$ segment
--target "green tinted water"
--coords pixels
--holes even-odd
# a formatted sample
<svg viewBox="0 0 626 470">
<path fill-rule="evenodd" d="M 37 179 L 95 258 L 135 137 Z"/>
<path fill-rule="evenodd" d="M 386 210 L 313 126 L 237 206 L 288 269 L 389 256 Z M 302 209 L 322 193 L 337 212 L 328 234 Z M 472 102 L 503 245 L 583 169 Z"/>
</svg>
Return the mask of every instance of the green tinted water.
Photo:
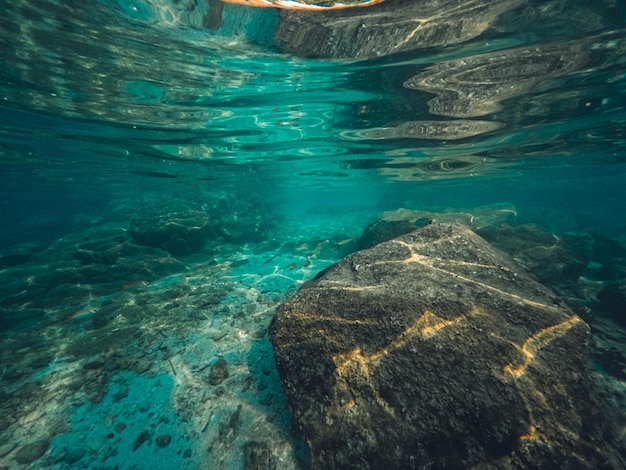
<svg viewBox="0 0 626 470">
<path fill-rule="evenodd" d="M 626 10 L 620 2 L 450 1 L 418 2 L 387 0 L 390 8 L 304 15 L 200 0 L 16 1 L 5 4 L 0 20 L 0 240 L 2 247 L 2 364 L 6 427 L 0 457 L 14 466 L 16 451 L 35 437 L 51 440 L 47 453 L 32 468 L 110 465 L 161 468 L 241 468 L 243 444 L 259 435 L 267 436 L 284 468 L 292 468 L 300 457 L 300 441 L 291 434 L 265 331 L 277 303 L 339 256 L 336 243 L 355 237 L 382 212 L 402 208 L 432 211 L 473 211 L 478 207 L 514 209 L 518 223 L 533 222 L 548 230 L 598 233 L 624 245 L 626 240 L 625 39 Z M 263 239 L 219 239 L 194 256 L 179 260 L 129 243 L 127 230 L 132 217 L 171 202 L 207 211 L 231 229 L 240 221 L 262 217 L 266 225 Z M 202 374 L 221 355 L 231 366 L 231 382 L 218 394 Z M 136 401 L 137 389 L 154 390 L 156 412 Z M 170 434 L 174 443 L 160 461 L 156 441 L 158 435 Z M 138 420 L 150 427 L 150 440 L 133 448 L 143 429 Z M 131 432 L 115 430 L 122 420 Z"/>
</svg>

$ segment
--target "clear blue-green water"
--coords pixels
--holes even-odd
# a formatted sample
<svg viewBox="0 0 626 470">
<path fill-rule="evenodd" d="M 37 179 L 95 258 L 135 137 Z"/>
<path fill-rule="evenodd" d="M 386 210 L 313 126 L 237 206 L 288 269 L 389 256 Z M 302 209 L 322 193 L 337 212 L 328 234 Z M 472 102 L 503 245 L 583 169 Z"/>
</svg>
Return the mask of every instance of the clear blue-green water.
<svg viewBox="0 0 626 470">
<path fill-rule="evenodd" d="M 401 208 L 432 212 L 515 211 L 517 224 L 533 223 L 553 233 L 593 233 L 626 246 L 626 5 L 620 2 L 494 0 L 481 2 L 387 0 L 393 7 L 380 17 L 375 7 L 347 10 L 342 15 L 309 13 L 299 24 L 289 12 L 198 0 L 106 0 L 92 1 L 17 0 L 3 3 L 0 19 L 0 356 L 2 416 L 0 458 L 4 467 L 19 467 L 19 449 L 38 441 L 41 449 L 20 460 L 33 468 L 244 468 L 246 442 L 266 441 L 280 468 L 296 468 L 308 461 L 300 438 L 290 427 L 288 410 L 278 382 L 266 329 L 277 304 L 342 254 L 337 245 L 357 237 L 380 213 Z M 169 205 L 207 213 L 219 232 L 197 251 L 181 254 L 139 244 L 128 235 L 130 222 Z M 221 356 L 229 363 L 229 376 L 216 386 L 207 373 Z M 620 279 L 594 278 L 598 285 Z"/>
</svg>

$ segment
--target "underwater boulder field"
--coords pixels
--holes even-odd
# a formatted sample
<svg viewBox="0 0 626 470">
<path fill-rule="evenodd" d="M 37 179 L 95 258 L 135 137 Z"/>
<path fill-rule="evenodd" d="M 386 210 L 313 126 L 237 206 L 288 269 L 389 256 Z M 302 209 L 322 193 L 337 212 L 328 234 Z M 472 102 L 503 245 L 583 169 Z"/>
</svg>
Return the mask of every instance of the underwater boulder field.
<svg viewBox="0 0 626 470">
<path fill-rule="evenodd" d="M 423 469 L 512 468 L 617 469 L 626 468 L 626 9 L 621 1 L 423 0 L 100 0 L 96 1 L 16 0 L 3 5 L 0 30 L 0 468 L 13 469 Z"/>
</svg>

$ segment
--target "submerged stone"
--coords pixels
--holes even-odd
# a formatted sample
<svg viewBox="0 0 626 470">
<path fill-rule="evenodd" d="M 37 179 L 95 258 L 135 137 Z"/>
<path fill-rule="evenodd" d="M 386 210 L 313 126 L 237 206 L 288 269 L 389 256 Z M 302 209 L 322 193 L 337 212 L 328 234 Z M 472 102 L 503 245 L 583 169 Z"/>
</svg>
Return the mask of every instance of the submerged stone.
<svg viewBox="0 0 626 470">
<path fill-rule="evenodd" d="M 165 435 L 160 435 L 156 437 L 156 442 L 157 446 L 162 448 L 167 446 L 170 444 L 171 440 L 171 435 L 167 434 L 163 434 Z"/>
<path fill-rule="evenodd" d="M 130 233 L 135 242 L 142 245 L 160 248 L 174 255 L 186 255 L 195 253 L 202 249 L 206 240 L 209 227 L 209 217 L 204 211 L 175 206 L 167 206 L 160 209 L 155 209 L 138 214 L 130 222 Z"/>
<path fill-rule="evenodd" d="M 50 443 L 50 439 L 44 438 L 35 441 L 31 443 L 25 445 L 19 449 L 15 456 L 15 461 L 21 464 L 28 464 L 44 455 L 48 448 Z"/>
<path fill-rule="evenodd" d="M 516 212 L 514 206 L 504 205 L 499 205 L 494 207 L 478 208 L 469 213 L 457 212 L 437 212 L 419 211 L 407 209 L 398 209 L 382 213 L 375 221 L 366 226 L 358 242 L 358 249 L 365 249 L 408 233 L 433 222 L 448 223 L 458 223 L 466 225 L 476 231 L 481 231 L 505 223 L 509 223 L 515 220 Z"/>
<path fill-rule="evenodd" d="M 419 227 L 431 223 L 431 219 L 423 218 L 414 220 L 404 219 L 392 219 L 380 218 L 367 226 L 359 239 L 359 249 L 365 249 L 413 231 Z"/>
<path fill-rule="evenodd" d="M 611 460 L 590 400 L 586 363 L 589 327 L 549 290 L 532 279 L 508 257 L 463 225 L 434 223 L 406 235 L 350 255 L 321 272 L 316 278 L 304 284 L 295 296 L 280 306 L 269 330 L 280 377 L 295 420 L 308 441 L 314 468 L 532 468 L 621 468 Z"/>
<path fill-rule="evenodd" d="M 16 266 L 30 262 L 37 254 L 45 248 L 44 244 L 30 243 L 25 243 L 21 245 L 5 252 L 0 252 L 0 269 L 4 269 Z"/>
<path fill-rule="evenodd" d="M 247 470 L 272 470 L 276 469 L 276 466 L 269 446 L 265 443 L 254 441 L 249 441 L 244 446 L 244 462 L 245 460 L 244 468 Z"/>
<path fill-rule="evenodd" d="M 601 306 L 605 311 L 611 315 L 614 320 L 624 326 L 626 326 L 626 280 L 616 283 L 609 284 L 600 291 L 597 296 Z"/>
<path fill-rule="evenodd" d="M 64 459 L 68 464 L 72 464 L 78 462 L 86 454 L 86 450 L 83 448 L 76 447 L 76 448 L 69 449 L 65 455 Z"/>
<path fill-rule="evenodd" d="M 212 385 L 218 385 L 222 383 L 229 375 L 227 361 L 221 357 L 211 366 L 209 374 L 209 383 Z"/>
<path fill-rule="evenodd" d="M 534 224 L 515 225 L 511 224 L 501 224 L 496 226 L 486 227 L 480 230 L 480 234 L 494 246 L 513 255 L 518 262 L 542 283 L 549 285 L 576 281 L 590 262 L 595 244 L 593 237 L 587 234 L 555 234 L 547 232 Z"/>
<path fill-rule="evenodd" d="M 149 437 L 149 433 L 148 430 L 144 429 L 136 438 L 133 442 L 133 452 L 137 450 L 143 443 L 147 441 Z"/>
</svg>

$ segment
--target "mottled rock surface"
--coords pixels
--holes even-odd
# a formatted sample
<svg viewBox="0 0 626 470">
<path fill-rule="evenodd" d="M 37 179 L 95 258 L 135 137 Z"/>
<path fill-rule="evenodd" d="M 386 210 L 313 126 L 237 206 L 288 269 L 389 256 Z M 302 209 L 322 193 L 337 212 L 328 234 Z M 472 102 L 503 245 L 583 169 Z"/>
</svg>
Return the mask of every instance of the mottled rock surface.
<svg viewBox="0 0 626 470">
<path fill-rule="evenodd" d="M 589 328 L 548 290 L 530 277 L 508 257 L 463 225 L 434 223 L 406 235 L 350 255 L 321 272 L 316 278 L 304 284 L 294 297 L 279 307 L 270 329 L 278 370 L 297 425 L 301 428 L 311 448 L 313 468 L 621 468 L 601 436 L 600 422 L 591 403 L 586 368 Z"/>
</svg>

